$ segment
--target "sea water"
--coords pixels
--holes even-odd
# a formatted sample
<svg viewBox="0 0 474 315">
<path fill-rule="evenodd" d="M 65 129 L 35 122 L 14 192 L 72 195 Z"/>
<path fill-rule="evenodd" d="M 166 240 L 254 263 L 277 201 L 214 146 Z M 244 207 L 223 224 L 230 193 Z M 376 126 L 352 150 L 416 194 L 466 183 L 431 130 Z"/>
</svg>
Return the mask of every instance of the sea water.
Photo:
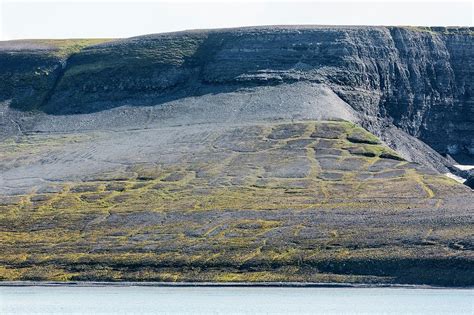
<svg viewBox="0 0 474 315">
<path fill-rule="evenodd" d="M 11 287 L 0 287 L 0 314 L 157 314 L 431 314 L 474 314 L 474 290 L 462 289 L 422 289 L 400 288 L 328 288 L 228 287 L 174 287 L 106 286 L 81 287 L 71 286 L 39 286 Z"/>
</svg>

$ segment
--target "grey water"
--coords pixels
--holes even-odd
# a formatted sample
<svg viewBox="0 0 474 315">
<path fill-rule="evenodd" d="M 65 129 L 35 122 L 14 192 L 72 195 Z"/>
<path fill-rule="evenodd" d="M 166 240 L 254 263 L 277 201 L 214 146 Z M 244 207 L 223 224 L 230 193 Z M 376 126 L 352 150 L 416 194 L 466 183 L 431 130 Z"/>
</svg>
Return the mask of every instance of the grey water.
<svg viewBox="0 0 474 315">
<path fill-rule="evenodd" d="M 235 287 L 148 287 L 134 286 L 112 287 L 78 287 L 64 286 L 46 287 L 42 286 L 12 287 L 0 287 L 0 314 L 146 314 L 431 314 L 474 314 L 474 290 L 462 289 L 422 289 L 400 288 L 300 288 L 250 287 L 243 288 Z"/>
</svg>

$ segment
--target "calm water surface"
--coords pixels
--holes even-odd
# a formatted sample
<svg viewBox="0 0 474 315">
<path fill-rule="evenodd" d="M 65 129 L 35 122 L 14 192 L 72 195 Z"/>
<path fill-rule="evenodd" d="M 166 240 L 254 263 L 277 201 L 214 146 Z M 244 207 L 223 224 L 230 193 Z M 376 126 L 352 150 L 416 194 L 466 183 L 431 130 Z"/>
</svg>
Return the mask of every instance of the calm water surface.
<svg viewBox="0 0 474 315">
<path fill-rule="evenodd" d="M 276 288 L 184 287 L 61 287 L 0 287 L 0 314 L 170 314 L 474 314 L 474 290 L 383 288 Z"/>
</svg>

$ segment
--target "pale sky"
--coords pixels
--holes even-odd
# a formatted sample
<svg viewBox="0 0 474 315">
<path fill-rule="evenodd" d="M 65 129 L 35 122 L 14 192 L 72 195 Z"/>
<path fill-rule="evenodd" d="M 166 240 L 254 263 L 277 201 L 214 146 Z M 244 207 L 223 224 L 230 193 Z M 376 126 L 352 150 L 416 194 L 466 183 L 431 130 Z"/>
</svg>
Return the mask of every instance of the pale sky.
<svg viewBox="0 0 474 315">
<path fill-rule="evenodd" d="M 187 0 L 161 1 L 143 0 L 139 1 L 123 0 L 68 0 L 0 0 L 0 40 L 28 38 L 120 38 L 153 33 L 205 28 L 216 28 L 261 25 L 305 24 L 334 25 L 413 25 L 436 26 L 473 26 L 474 14 L 474 0 L 430 1 L 419 0 L 383 1 L 334 0 L 330 1 L 306 0 L 247 0 L 243 1 L 219 0 Z"/>
</svg>

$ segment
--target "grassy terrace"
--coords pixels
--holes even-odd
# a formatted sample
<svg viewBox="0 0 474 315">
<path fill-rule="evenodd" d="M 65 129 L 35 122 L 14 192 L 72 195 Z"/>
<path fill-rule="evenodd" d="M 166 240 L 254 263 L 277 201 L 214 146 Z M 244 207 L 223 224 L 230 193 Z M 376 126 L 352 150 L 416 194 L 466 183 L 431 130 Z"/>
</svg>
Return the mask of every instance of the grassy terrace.
<svg viewBox="0 0 474 315">
<path fill-rule="evenodd" d="M 4 280 L 215 281 L 296 281 L 406 283 L 425 283 L 445 285 L 470 285 L 474 284 L 472 242 L 472 194 L 462 185 L 413 163 L 405 161 L 365 130 L 348 122 L 306 122 L 290 124 L 267 124 L 243 126 L 220 133 L 208 140 L 208 152 L 199 156 L 190 155 L 169 163 L 138 163 L 129 165 L 126 173 L 110 171 L 96 176 L 88 181 L 55 183 L 55 191 L 0 197 L 0 279 Z M 11 163 L 20 156 L 61 147 L 65 141 L 87 141 L 87 136 L 67 137 L 56 136 L 44 139 L 32 136 L 16 141 L 7 141 L 0 144 L 0 161 Z"/>
<path fill-rule="evenodd" d="M 111 41 L 114 39 L 90 38 L 92 39 L 37 39 L 27 40 L 28 43 L 35 45 L 46 46 L 51 49 L 51 54 L 58 57 L 65 58 L 69 57 L 69 56 L 82 50 L 83 48 Z"/>
</svg>

